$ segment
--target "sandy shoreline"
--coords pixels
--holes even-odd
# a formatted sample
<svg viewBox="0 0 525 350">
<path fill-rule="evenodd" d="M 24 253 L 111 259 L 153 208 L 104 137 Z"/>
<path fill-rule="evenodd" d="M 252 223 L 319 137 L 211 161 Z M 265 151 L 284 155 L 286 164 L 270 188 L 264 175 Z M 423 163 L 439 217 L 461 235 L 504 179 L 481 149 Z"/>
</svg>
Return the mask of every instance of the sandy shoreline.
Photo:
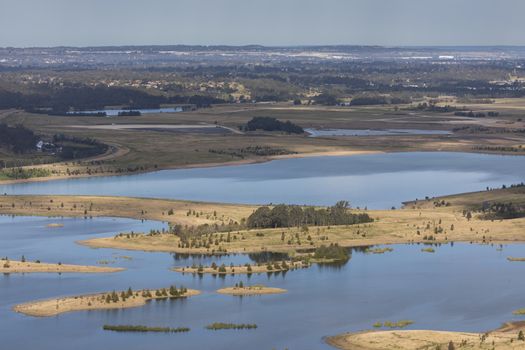
<svg viewBox="0 0 525 350">
<path fill-rule="evenodd" d="M 7 260 L 0 260 L 0 273 L 8 274 L 11 273 L 113 273 L 125 270 L 124 268 L 103 267 L 97 266 L 72 265 L 64 264 L 55 264 L 31 262 L 26 262 Z"/>
</svg>

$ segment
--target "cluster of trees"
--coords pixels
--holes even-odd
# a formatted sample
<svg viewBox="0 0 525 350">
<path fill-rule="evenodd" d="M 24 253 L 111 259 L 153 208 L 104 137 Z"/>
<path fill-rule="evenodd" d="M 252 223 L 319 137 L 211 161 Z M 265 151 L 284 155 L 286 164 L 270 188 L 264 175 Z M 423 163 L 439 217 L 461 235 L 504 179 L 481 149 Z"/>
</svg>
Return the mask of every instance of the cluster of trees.
<svg viewBox="0 0 525 350">
<path fill-rule="evenodd" d="M 499 116 L 499 112 L 496 112 L 490 111 L 486 114 L 482 112 L 475 113 L 472 111 L 458 111 L 454 113 L 454 115 L 459 116 L 475 118 L 484 118 L 488 115 L 490 117 L 495 117 Z"/>
<path fill-rule="evenodd" d="M 13 127 L 6 125 L 8 124 L 0 123 L 0 146 L 3 146 L 15 153 L 25 153 L 30 151 L 35 150 L 36 144 L 38 142 L 38 138 L 33 131 L 27 128 L 22 125 L 17 125 Z"/>
<path fill-rule="evenodd" d="M 518 218 L 525 217 L 525 207 L 512 203 L 506 203 L 496 202 L 494 203 L 484 203 L 482 210 L 484 214 L 483 218 L 492 220 L 493 219 L 513 219 Z"/>
<path fill-rule="evenodd" d="M 271 131 L 280 131 L 285 132 L 289 134 L 300 134 L 304 133 L 303 128 L 289 121 L 284 122 L 280 121 L 275 118 L 271 117 L 253 117 L 242 129 L 249 131 L 254 131 L 258 130 Z"/>
<path fill-rule="evenodd" d="M 339 101 L 336 96 L 327 93 L 323 93 L 314 97 L 313 102 L 314 104 L 319 105 L 331 106 L 336 105 L 340 102 Z"/>
<path fill-rule="evenodd" d="M 52 140 L 53 144 L 58 156 L 63 159 L 76 159 L 90 157 L 107 152 L 108 146 L 90 138 L 83 138 L 68 136 L 61 134 L 56 134 Z M 13 153 L 19 154 L 32 152 L 36 150 L 36 145 L 40 138 L 31 130 L 22 125 L 10 126 L 6 124 L 0 123 L 0 145 L 6 148 Z M 16 169 L 11 171 L 8 175 L 14 178 L 26 178 L 40 176 L 46 176 L 46 174 L 40 174 L 38 169 L 32 169 L 28 170 L 20 169 Z"/>
<path fill-rule="evenodd" d="M 290 227 L 299 227 L 304 225 L 311 226 L 343 225 L 347 225 L 371 222 L 374 220 L 368 214 L 364 213 L 358 213 L 354 214 L 349 211 L 349 203 L 346 201 L 340 201 L 333 206 L 323 209 L 317 209 L 313 207 L 308 207 L 304 209 L 296 205 L 289 205 L 281 204 L 276 206 L 271 209 L 265 206 L 259 208 L 247 218 L 246 224 L 248 228 L 267 228 Z"/>
<path fill-rule="evenodd" d="M 336 261 L 346 261 L 350 258 L 350 254 L 348 249 L 342 247 L 335 243 L 328 246 L 323 245 L 317 248 L 314 253 L 313 257 L 316 259 Z"/>
<path fill-rule="evenodd" d="M 108 150 L 108 146 L 92 138 L 85 138 L 63 135 L 65 134 L 57 134 L 53 136 L 53 142 L 55 145 L 60 147 L 61 151 L 59 155 L 62 159 L 68 159 L 66 160 L 75 159 L 86 158 L 101 154 L 102 154 Z"/>
</svg>

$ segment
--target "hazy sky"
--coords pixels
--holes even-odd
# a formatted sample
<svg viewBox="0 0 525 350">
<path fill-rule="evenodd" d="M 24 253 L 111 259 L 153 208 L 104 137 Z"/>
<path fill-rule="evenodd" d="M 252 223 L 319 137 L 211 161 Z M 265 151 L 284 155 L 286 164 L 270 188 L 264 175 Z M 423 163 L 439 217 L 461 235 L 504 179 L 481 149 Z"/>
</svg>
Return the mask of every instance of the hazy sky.
<svg viewBox="0 0 525 350">
<path fill-rule="evenodd" d="M 0 46 L 72 46 L 146 44 L 229 44 L 233 45 L 252 44 L 275 45 L 329 44 L 401 45 L 525 45 L 525 0 L 264 0 L 0 0 Z"/>
</svg>

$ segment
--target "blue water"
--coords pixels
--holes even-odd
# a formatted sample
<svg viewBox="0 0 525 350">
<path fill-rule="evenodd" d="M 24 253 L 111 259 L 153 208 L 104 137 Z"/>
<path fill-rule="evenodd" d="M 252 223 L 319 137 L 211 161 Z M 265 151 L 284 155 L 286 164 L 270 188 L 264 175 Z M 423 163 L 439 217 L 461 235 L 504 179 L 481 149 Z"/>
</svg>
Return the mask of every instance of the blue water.
<svg viewBox="0 0 525 350">
<path fill-rule="evenodd" d="M 507 262 L 506 256 L 525 256 L 525 244 L 505 245 L 501 251 L 495 246 L 460 244 L 437 246 L 435 254 L 421 253 L 421 245 L 394 245 L 394 252 L 371 256 L 355 250 L 349 263 L 339 267 L 314 267 L 285 274 L 222 277 L 184 275 L 170 271 L 171 267 L 210 263 L 240 264 L 251 260 L 251 256 L 192 257 L 170 254 L 87 248 L 74 242 L 90 238 L 111 236 L 120 232 L 145 232 L 166 227 L 164 223 L 110 218 L 52 218 L 0 216 L 0 255 L 18 259 L 23 255 L 30 260 L 94 265 L 103 260 L 128 270 L 114 274 L 13 274 L 0 276 L 0 349 L 15 349 L 141 349 L 286 349 L 330 349 L 323 341 L 323 336 L 372 328 L 374 322 L 407 319 L 416 321 L 411 328 L 474 331 L 485 331 L 498 327 L 502 322 L 519 319 L 511 311 L 524 307 L 525 263 Z M 65 194 L 118 195 L 235 202 L 331 204 L 340 199 L 349 199 L 352 204 L 372 208 L 388 208 L 409 199 L 484 189 L 524 181 L 525 167 L 524 157 L 435 152 L 363 155 L 350 157 L 323 157 L 283 160 L 243 166 L 162 171 L 138 175 L 79 179 L 0 186 L 0 193 L 19 194 Z M 173 284 L 203 291 L 202 295 L 183 300 L 153 302 L 135 309 L 70 313 L 48 318 L 35 318 L 14 313 L 11 309 L 16 304 L 44 298 L 117 290 L 166 287 Z M 286 294 L 238 298 L 214 293 L 216 289 L 242 281 L 246 284 L 260 284 L 288 289 Z M 182 334 L 122 334 L 102 331 L 103 324 L 142 324 L 151 326 L 190 327 L 192 332 Z M 203 328 L 212 322 L 257 323 L 257 330 L 209 332 Z M 48 228 L 49 223 L 63 223 L 63 228 Z"/>
<path fill-rule="evenodd" d="M 110 265 L 128 268 L 122 273 L 97 275 L 64 274 L 0 275 L 0 336 L 2 349 L 46 349 L 59 350 L 124 349 L 225 349 L 329 349 L 322 339 L 327 335 L 373 328 L 372 324 L 378 321 L 409 319 L 416 322 L 411 328 L 483 331 L 498 327 L 502 322 L 521 318 L 512 315 L 512 311 L 525 306 L 525 279 L 519 277 L 525 272 L 525 263 L 511 263 L 506 260 L 506 256 L 525 256 L 525 245 L 517 244 L 504 246 L 500 252 L 497 246 L 459 244 L 438 246 L 435 254 L 421 253 L 422 245 L 393 245 L 394 251 L 381 255 L 369 255 L 355 251 L 347 264 L 340 267 L 314 267 L 278 275 L 228 276 L 223 278 L 206 275 L 202 277 L 172 272 L 168 268 L 196 263 L 243 263 L 251 260 L 247 255 L 185 258 L 166 253 L 152 253 L 87 248 L 73 243 L 78 240 L 111 235 L 121 231 L 145 231 L 164 227 L 163 223 L 107 218 L 90 219 L 13 217 L 0 217 L 1 254 L 14 259 L 24 255 L 30 260 L 36 259 L 53 262 L 95 264 L 100 260 L 115 261 Z M 132 288 L 160 288 L 171 284 L 183 285 L 203 291 L 202 295 L 183 300 L 155 302 L 133 309 L 69 313 L 49 318 L 35 318 L 14 313 L 10 310 L 16 304 L 37 299 Z M 251 284 L 261 283 L 287 289 L 287 294 L 238 298 L 214 293 L 216 289 L 242 281 Z M 190 327 L 191 332 L 183 334 L 135 334 L 106 332 L 100 328 L 105 324 L 141 324 L 153 326 Z M 256 323 L 259 327 L 255 330 L 233 331 L 210 331 L 203 329 L 208 323 L 215 322 Z M 47 223 L 64 223 L 64 228 L 47 228 Z M 122 259 L 123 254 L 133 260 Z"/>
<path fill-rule="evenodd" d="M 88 110 L 84 111 L 68 112 L 68 114 L 73 115 L 77 113 L 90 113 L 94 114 L 101 113 L 105 112 L 108 117 L 118 116 L 122 112 L 127 112 L 131 109 L 101 109 L 103 110 Z M 173 107 L 169 108 L 145 109 L 132 109 L 134 111 L 138 111 L 142 114 L 166 113 L 174 113 L 183 111 L 182 107 Z"/>
<path fill-rule="evenodd" d="M 435 196 L 482 190 L 487 188 L 519 183 L 525 180 L 525 158 L 521 156 L 512 156 L 441 152 L 409 152 L 405 153 L 373 154 L 339 157 L 319 157 L 277 160 L 266 163 L 193 169 L 168 170 L 136 175 L 86 178 L 10 185 L 0 185 L 0 193 L 15 194 L 113 195 L 122 196 L 145 197 L 256 204 L 279 203 L 331 205 L 340 200 L 348 200 L 354 206 L 367 207 L 371 209 L 387 209 L 400 206 L 403 201 Z"/>
<path fill-rule="evenodd" d="M 412 129 L 305 129 L 306 132 L 310 134 L 309 137 L 316 137 L 339 136 L 376 136 L 391 135 L 389 136 L 402 135 L 449 135 L 453 133 L 445 130 L 434 130 Z"/>
</svg>

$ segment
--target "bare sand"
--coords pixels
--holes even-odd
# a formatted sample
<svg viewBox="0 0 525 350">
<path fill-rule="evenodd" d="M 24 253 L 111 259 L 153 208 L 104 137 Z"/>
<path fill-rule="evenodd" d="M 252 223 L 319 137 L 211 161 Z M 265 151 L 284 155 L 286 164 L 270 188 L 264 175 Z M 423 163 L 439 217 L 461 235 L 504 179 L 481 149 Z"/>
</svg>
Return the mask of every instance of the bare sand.
<svg viewBox="0 0 525 350">
<path fill-rule="evenodd" d="M 77 273 L 112 273 L 125 270 L 122 268 L 103 267 L 95 266 L 71 265 L 63 264 L 38 263 L 36 262 L 26 262 L 7 260 L 0 260 L 0 273 Z"/>
<path fill-rule="evenodd" d="M 261 285 L 253 285 L 255 286 L 236 287 L 232 287 L 224 288 L 217 290 L 217 293 L 238 296 L 263 295 L 270 294 L 279 294 L 286 293 L 287 290 L 279 288 L 266 287 Z"/>
<path fill-rule="evenodd" d="M 29 316 L 42 317 L 46 317 L 55 316 L 63 313 L 79 311 L 94 310 L 120 309 L 137 307 L 145 305 L 149 300 L 155 300 L 181 298 L 193 296 L 200 294 L 200 291 L 194 290 L 187 290 L 184 294 L 175 297 L 161 296 L 156 296 L 156 290 L 150 290 L 151 296 L 144 296 L 145 289 L 140 291 L 134 291 L 132 296 L 128 297 L 123 301 L 121 297 L 118 302 L 107 302 L 105 298 L 112 293 L 104 293 L 85 295 L 52 299 L 37 301 L 16 305 L 12 310 Z M 118 292 L 117 295 L 121 295 L 122 292 Z"/>
</svg>

